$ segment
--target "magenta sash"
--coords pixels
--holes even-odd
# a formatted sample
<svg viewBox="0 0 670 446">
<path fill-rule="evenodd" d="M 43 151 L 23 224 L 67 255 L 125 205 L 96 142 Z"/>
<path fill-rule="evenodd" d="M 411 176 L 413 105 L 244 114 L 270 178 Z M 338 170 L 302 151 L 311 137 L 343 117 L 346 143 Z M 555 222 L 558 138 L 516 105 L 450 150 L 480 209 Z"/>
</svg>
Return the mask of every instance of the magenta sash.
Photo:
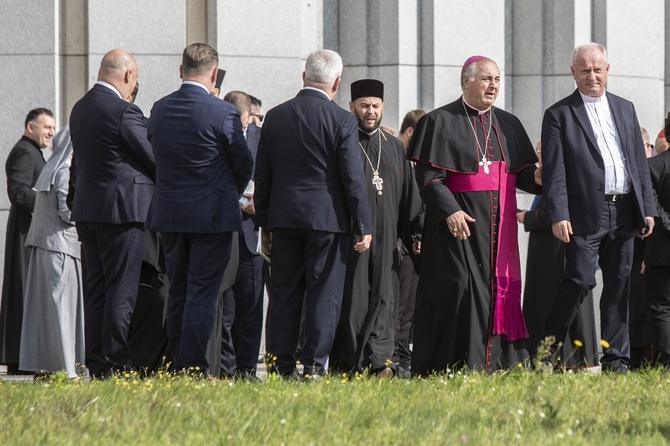
<svg viewBox="0 0 670 446">
<path fill-rule="evenodd" d="M 455 172 L 449 172 L 444 184 L 454 193 L 476 191 L 499 190 L 499 204 L 500 208 L 497 237 L 493 242 L 497 244 L 497 254 L 495 264 L 494 313 L 493 320 L 493 335 L 502 335 L 506 341 L 512 341 L 523 338 L 527 338 L 528 334 L 521 307 L 521 274 L 518 250 L 518 232 L 516 220 L 516 177 L 507 173 L 505 169 L 505 163 L 500 161 L 491 162 L 489 174 L 485 174 L 481 165 L 477 174 L 467 174 Z"/>
</svg>

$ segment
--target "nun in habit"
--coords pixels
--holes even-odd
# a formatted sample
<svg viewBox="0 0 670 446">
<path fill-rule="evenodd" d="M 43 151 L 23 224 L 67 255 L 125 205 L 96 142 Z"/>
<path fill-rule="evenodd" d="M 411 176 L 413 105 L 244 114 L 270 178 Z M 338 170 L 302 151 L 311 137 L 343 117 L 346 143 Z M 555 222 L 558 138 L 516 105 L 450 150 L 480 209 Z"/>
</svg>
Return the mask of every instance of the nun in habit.
<svg viewBox="0 0 670 446">
<path fill-rule="evenodd" d="M 27 237 L 26 246 L 32 247 L 26 283 L 19 363 L 20 370 L 44 373 L 66 371 L 68 378 L 78 378 L 78 365 L 84 364 L 84 322 L 82 280 L 80 257 L 80 245 L 74 223 L 70 218 L 70 211 L 66 204 L 72 146 L 70 139 L 69 127 L 65 127 L 54 138 L 53 153 L 41 173 L 35 185 L 37 196 L 31 225 Z"/>
</svg>

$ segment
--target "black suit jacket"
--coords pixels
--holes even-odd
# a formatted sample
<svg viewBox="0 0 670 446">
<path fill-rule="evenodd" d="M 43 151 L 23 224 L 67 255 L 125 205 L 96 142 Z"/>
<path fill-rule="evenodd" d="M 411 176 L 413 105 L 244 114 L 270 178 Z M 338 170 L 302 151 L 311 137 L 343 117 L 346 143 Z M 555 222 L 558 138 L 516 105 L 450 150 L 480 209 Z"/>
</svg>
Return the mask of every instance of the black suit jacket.
<svg viewBox="0 0 670 446">
<path fill-rule="evenodd" d="M 248 250 L 252 253 L 256 253 L 258 238 L 255 228 L 255 216 L 242 212 L 242 224 L 244 240 Z M 246 141 L 253 159 L 256 159 L 257 150 L 260 138 L 261 128 L 255 125 L 251 124 L 247 127 Z M 252 172 L 252 180 L 253 178 L 253 170 Z"/>
<path fill-rule="evenodd" d="M 654 189 L 658 216 L 655 220 L 655 225 L 652 233 L 646 243 L 645 256 L 645 264 L 652 266 L 666 266 L 670 265 L 670 150 L 648 159 L 650 170 L 651 179 Z"/>
<path fill-rule="evenodd" d="M 5 166 L 7 181 L 7 192 L 12 206 L 15 206 L 24 211 L 32 212 L 34 207 L 36 196 L 36 192 L 33 188 L 45 164 L 42 151 L 34 141 L 24 135 L 12 149 L 9 154 Z"/>
<path fill-rule="evenodd" d="M 70 130 L 74 155 L 73 169 L 75 177 L 74 196 L 72 204 L 72 221 L 113 224 L 144 222 L 153 195 L 155 174 L 154 157 L 147 137 L 146 120 L 140 108 L 120 98 L 114 91 L 97 83 L 74 105 L 70 117 Z"/>
<path fill-rule="evenodd" d="M 605 183 L 604 163 L 581 96 L 576 89 L 573 94 L 556 103 L 545 111 L 542 127 L 543 190 L 549 223 L 569 219 L 575 235 L 584 235 L 596 232 L 600 226 L 604 207 Z M 636 213 L 633 227 L 640 229 L 644 227 L 644 216 L 656 216 L 647 161 L 635 109 L 631 102 L 610 93 L 606 93 L 623 151 L 626 167 L 632 183 Z"/>
<path fill-rule="evenodd" d="M 358 141 L 357 121 L 354 115 L 344 110 L 328 99 L 324 93 L 310 89 L 303 89 L 292 99 L 267 112 L 262 130 L 257 156 L 255 201 L 257 225 L 265 229 L 284 228 L 305 229 L 341 233 L 370 234 L 371 230 L 370 207 L 367 196 L 368 186 L 365 179 Z"/>
</svg>

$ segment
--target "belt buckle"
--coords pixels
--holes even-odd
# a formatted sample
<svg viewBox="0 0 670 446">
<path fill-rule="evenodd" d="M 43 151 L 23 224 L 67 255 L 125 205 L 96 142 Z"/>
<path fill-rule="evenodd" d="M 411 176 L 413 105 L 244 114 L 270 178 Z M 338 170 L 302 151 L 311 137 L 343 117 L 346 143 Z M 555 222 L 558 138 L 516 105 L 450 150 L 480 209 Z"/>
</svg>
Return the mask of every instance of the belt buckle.
<svg viewBox="0 0 670 446">
<path fill-rule="evenodd" d="M 617 194 L 612 194 L 612 198 L 611 200 L 612 202 L 616 202 L 619 201 L 619 195 Z"/>
</svg>

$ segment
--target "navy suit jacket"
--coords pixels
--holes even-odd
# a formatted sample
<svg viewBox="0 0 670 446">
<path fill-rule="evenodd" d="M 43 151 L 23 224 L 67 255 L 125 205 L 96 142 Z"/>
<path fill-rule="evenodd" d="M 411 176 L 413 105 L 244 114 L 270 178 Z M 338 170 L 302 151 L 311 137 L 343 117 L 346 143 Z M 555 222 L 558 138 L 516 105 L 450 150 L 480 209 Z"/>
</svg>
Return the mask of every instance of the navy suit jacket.
<svg viewBox="0 0 670 446">
<path fill-rule="evenodd" d="M 371 217 L 366 184 L 358 140 L 357 120 L 354 115 L 344 110 L 328 99 L 324 93 L 309 89 L 303 89 L 292 99 L 267 112 L 261 132 L 261 137 L 257 154 L 255 204 L 257 225 L 265 229 L 284 228 L 317 230 L 338 233 L 371 234 Z"/>
<path fill-rule="evenodd" d="M 256 253 L 256 250 L 258 242 L 258 237 L 255 228 L 255 216 L 242 212 L 242 223 L 244 239 L 248 250 L 252 253 Z M 257 150 L 260 138 L 261 128 L 255 125 L 251 124 L 247 127 L 246 141 L 253 159 L 256 159 Z M 252 172 L 252 180 L 253 178 L 253 170 Z"/>
<path fill-rule="evenodd" d="M 156 189 L 145 226 L 150 230 L 159 232 L 212 233 L 242 231 L 240 206 L 238 200 L 251 177 L 252 159 L 244 137 L 239 116 L 233 105 L 209 94 L 198 85 L 182 84 L 181 88 L 156 102 L 152 109 L 148 124 L 148 137 L 151 142 L 156 162 Z"/>
<path fill-rule="evenodd" d="M 73 168 L 75 179 L 75 187 L 72 208 L 72 221 L 112 224 L 144 222 L 154 190 L 155 166 L 150 144 L 147 139 L 146 120 L 140 108 L 122 99 L 107 87 L 96 84 L 74 105 L 70 117 L 70 131 L 74 155 Z"/>
<path fill-rule="evenodd" d="M 597 232 L 600 226 L 604 208 L 605 180 L 604 164 L 584 103 L 577 89 L 573 94 L 558 102 L 545 111 L 542 127 L 542 176 L 547 215 L 550 223 L 565 220 L 570 220 L 574 235 L 585 235 Z M 635 204 L 634 228 L 639 229 L 644 227 L 644 216 L 656 216 L 647 160 L 639 126 L 633 103 L 608 92 L 607 98 L 622 147 L 626 168 L 631 180 Z"/>
</svg>

